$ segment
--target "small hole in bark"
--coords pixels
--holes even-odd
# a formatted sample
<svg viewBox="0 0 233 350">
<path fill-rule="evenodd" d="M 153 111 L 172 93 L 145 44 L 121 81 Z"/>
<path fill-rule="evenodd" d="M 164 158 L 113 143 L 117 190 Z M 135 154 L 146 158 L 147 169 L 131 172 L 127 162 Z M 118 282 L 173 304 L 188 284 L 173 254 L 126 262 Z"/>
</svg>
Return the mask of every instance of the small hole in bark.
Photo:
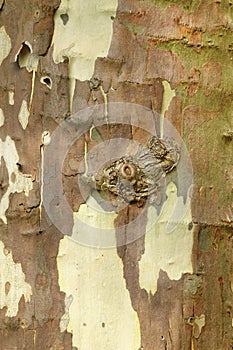
<svg viewBox="0 0 233 350">
<path fill-rule="evenodd" d="M 188 230 L 192 230 L 193 226 L 193 223 L 191 221 L 188 225 Z"/>
<path fill-rule="evenodd" d="M 22 164 L 18 163 L 16 163 L 17 166 L 19 171 L 22 172 L 23 168 Z"/>
<path fill-rule="evenodd" d="M 161 339 L 161 340 L 165 340 L 165 338 L 162 334 Z"/>
<path fill-rule="evenodd" d="M 28 325 L 28 324 L 27 320 L 23 319 L 20 321 L 20 325 L 22 328 L 26 328 Z"/>
<path fill-rule="evenodd" d="M 36 10 L 34 14 L 34 17 L 38 19 L 40 16 L 40 11 L 38 10 Z"/>
<path fill-rule="evenodd" d="M 43 85 L 44 83 L 50 90 L 52 87 L 52 81 L 50 77 L 48 76 L 43 76 L 45 77 L 41 77 L 40 81 Z"/>
<path fill-rule="evenodd" d="M 87 326 L 87 324 L 85 323 L 83 323 L 83 326 Z"/>
<path fill-rule="evenodd" d="M 111 16 L 110 19 L 113 20 L 116 18 L 113 16 Z"/>
<path fill-rule="evenodd" d="M 189 323 L 193 323 L 195 321 L 194 317 L 190 317 L 189 319 Z"/>
<path fill-rule="evenodd" d="M 48 84 L 50 83 L 50 79 L 49 78 L 45 78 L 44 81 L 47 85 Z"/>
<path fill-rule="evenodd" d="M 66 25 L 69 20 L 69 15 L 65 13 L 66 14 L 61 14 L 60 17 L 64 25 Z"/>
<path fill-rule="evenodd" d="M 102 322 L 102 328 L 105 328 L 105 324 L 106 323 Z"/>
</svg>

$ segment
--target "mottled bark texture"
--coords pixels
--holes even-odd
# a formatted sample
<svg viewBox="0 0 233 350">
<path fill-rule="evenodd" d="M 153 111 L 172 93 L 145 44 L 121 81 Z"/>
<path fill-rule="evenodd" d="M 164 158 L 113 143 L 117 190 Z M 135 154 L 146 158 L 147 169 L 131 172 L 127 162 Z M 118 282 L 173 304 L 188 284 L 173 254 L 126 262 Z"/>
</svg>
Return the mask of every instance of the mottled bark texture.
<svg viewBox="0 0 233 350">
<path fill-rule="evenodd" d="M 144 250 L 144 237 L 126 246 L 117 248 L 124 267 L 124 276 L 133 307 L 139 317 L 141 336 L 141 349 L 152 350 L 184 350 L 233 349 L 232 324 L 232 233 L 233 211 L 232 199 L 233 181 L 232 113 L 233 27 L 233 7 L 231 1 L 204 0 L 196 1 L 148 0 L 142 1 L 120 0 L 113 24 L 114 31 L 108 57 L 96 59 L 92 81 L 99 81 L 100 85 L 94 86 L 88 81 L 83 82 L 77 81 L 73 102 L 73 113 L 85 107 L 104 102 L 101 85 L 110 102 L 131 102 L 146 106 L 157 112 L 161 112 L 164 88 L 162 83 L 165 79 L 176 92 L 165 115 L 175 126 L 186 143 L 192 160 L 195 186 L 192 201 L 192 215 L 194 228 L 194 242 L 192 258 L 194 274 L 184 274 L 180 280 L 170 280 L 165 271 L 160 271 L 156 293 L 153 294 L 140 287 L 138 265 Z M 21 298 L 16 317 L 5 317 L 6 308 L 1 309 L 0 320 L 0 348 L 10 350 L 72 349 L 72 335 L 67 332 L 60 332 L 59 323 L 64 311 L 64 293 L 59 292 L 58 275 L 56 260 L 59 242 L 63 235 L 48 221 L 41 205 L 40 185 L 42 134 L 45 130 L 53 131 L 70 113 L 69 93 L 68 60 L 57 65 L 53 62 L 51 42 L 54 28 L 54 14 L 59 5 L 59 0 L 43 1 L 26 1 L 6 0 L 0 2 L 0 27 L 4 26 L 12 44 L 12 49 L 0 66 L 0 106 L 4 112 L 5 121 L 0 130 L 0 138 L 5 141 L 7 134 L 14 140 L 19 157 L 18 168 L 24 174 L 32 174 L 33 186 L 28 197 L 21 193 L 10 194 L 10 203 L 6 213 L 7 225 L 0 220 L 0 239 L 12 253 L 14 262 L 21 264 L 27 282 L 32 288 L 31 301 L 27 303 Z M 64 191 L 74 211 L 78 209 L 83 200 L 79 192 L 77 177 L 78 163 L 84 153 L 84 139 L 80 139 L 70 150 L 64 165 Z M 141 209 L 136 206 L 130 206 L 121 212 L 115 222 L 116 236 L 126 234 L 119 226 L 137 216 Z M 39 63 L 35 72 L 29 72 L 19 61 L 31 49 Z M 30 114 L 28 125 L 24 131 L 17 117 L 23 100 L 27 101 Z M 2 159 L 0 177 L 0 200 L 5 193 L 9 180 L 4 159 Z M 127 126 L 121 129 L 121 136 L 140 138 L 140 132 Z M 118 135 L 120 129 L 112 127 L 101 132 L 106 138 Z M 9 93 L 14 92 L 14 104 L 9 104 Z M 205 322 L 201 328 L 201 315 L 205 315 Z M 96 143 L 86 138 L 90 147 Z M 44 85 L 39 81 L 48 76 Z M 33 94 L 32 89 L 33 74 L 35 74 Z M 146 227 L 146 219 L 143 215 L 142 222 Z M 52 80 L 52 88 L 47 87 Z"/>
</svg>

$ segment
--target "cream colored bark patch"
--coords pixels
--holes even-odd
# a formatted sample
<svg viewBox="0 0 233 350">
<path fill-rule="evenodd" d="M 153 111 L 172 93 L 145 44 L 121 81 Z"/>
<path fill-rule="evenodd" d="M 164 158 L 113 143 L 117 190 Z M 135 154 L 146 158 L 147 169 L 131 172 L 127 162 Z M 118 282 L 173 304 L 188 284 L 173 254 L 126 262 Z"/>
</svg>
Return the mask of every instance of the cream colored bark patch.
<svg viewBox="0 0 233 350">
<path fill-rule="evenodd" d="M 0 201 L 0 220 L 1 218 L 6 225 L 7 221 L 5 214 L 9 206 L 9 197 L 11 193 L 16 193 L 24 192 L 27 197 L 29 195 L 29 191 L 33 188 L 32 179 L 31 175 L 21 173 L 18 169 L 17 163 L 19 162 L 19 157 L 15 145 L 14 141 L 8 135 L 4 141 L 0 140 L 0 166 L 1 164 L 1 157 L 4 158 L 7 170 L 8 171 L 9 183 L 7 190 L 2 197 Z"/>
<path fill-rule="evenodd" d="M 205 325 L 205 316 L 203 313 L 200 317 L 196 316 L 194 322 L 194 334 L 195 338 L 198 338 L 200 335 L 202 331 L 202 329 Z"/>
<path fill-rule="evenodd" d="M 28 109 L 27 102 L 24 100 L 23 99 L 21 106 L 18 117 L 18 119 L 23 129 L 25 130 L 28 124 L 29 117 L 29 113 L 30 114 Z"/>
<path fill-rule="evenodd" d="M 169 183 L 167 190 L 167 195 L 168 197 L 158 218 L 155 207 L 150 207 L 148 211 L 148 220 L 145 241 L 145 252 L 139 264 L 140 272 L 140 285 L 148 291 L 155 293 L 157 289 L 157 278 L 158 280 L 160 270 L 166 271 L 170 279 L 179 280 L 183 273 L 193 273 L 191 258 L 193 243 L 193 231 L 188 229 L 188 224 L 192 221 L 191 214 L 190 203 L 187 203 L 188 208 L 184 208 L 183 212 L 187 211 L 184 217 L 179 219 L 174 229 L 169 233 L 167 233 L 167 227 L 170 221 L 174 221 L 173 209 L 178 200 L 180 206 L 184 206 L 182 198 L 177 197 L 177 191 L 174 183 Z"/>
<path fill-rule="evenodd" d="M 8 34 L 6 33 L 5 28 L 3 25 L 0 29 L 0 65 L 1 65 L 4 59 L 9 55 L 11 48 L 11 40 Z"/>
<path fill-rule="evenodd" d="M 66 294 L 65 299 L 65 312 L 63 316 L 61 317 L 60 326 L 60 331 L 62 332 L 66 331 L 69 325 L 70 318 L 69 315 L 69 309 L 73 301 L 73 296 L 71 295 L 67 296 Z"/>
<path fill-rule="evenodd" d="M 9 105 L 14 105 L 14 91 L 10 90 L 8 93 L 8 97 Z"/>
<path fill-rule="evenodd" d="M 168 109 L 172 99 L 173 99 L 174 96 L 176 96 L 175 90 L 172 90 L 169 83 L 169 82 L 165 81 L 167 80 L 162 81 L 162 82 L 164 89 L 162 105 L 161 112 L 161 131 L 160 129 L 161 137 L 162 139 L 163 135 L 163 129 L 164 117 L 165 113 Z"/>
<path fill-rule="evenodd" d="M 69 57 L 70 67 L 70 77 L 81 80 L 82 81 L 91 79 L 94 69 L 94 64 L 97 57 L 103 57 L 107 56 L 112 36 L 112 21 L 111 16 L 115 16 L 118 0 L 100 0 L 96 1 L 90 0 L 62 0 L 60 6 L 55 15 L 55 27 L 53 40 L 54 48 L 53 56 L 55 63 L 63 62 L 65 57 Z"/>
<path fill-rule="evenodd" d="M 136 313 L 132 307 L 129 294 L 126 288 L 125 281 L 123 277 L 123 266 L 121 261 L 116 252 L 116 248 L 108 249 L 94 248 L 81 245 L 66 237 L 60 241 L 59 253 L 57 259 L 59 275 L 59 284 L 62 291 L 66 293 L 66 308 L 60 324 L 61 331 L 67 330 L 73 333 L 73 346 L 75 346 L 80 350 L 100 349 L 129 350 L 137 350 L 140 346 L 140 330 L 138 318 Z M 103 214 L 99 214 L 98 211 L 93 211 L 84 204 L 79 211 L 79 215 L 90 224 L 94 224 L 99 227 L 112 225 L 114 230 L 113 221 L 115 214 L 107 218 Z M 83 229 L 74 225 L 75 230 Z M 77 220 L 77 213 L 73 219 Z M 80 234 L 87 234 L 87 231 Z"/>
<path fill-rule="evenodd" d="M 30 285 L 25 282 L 25 276 L 22 270 L 21 264 L 13 262 L 12 253 L 5 249 L 3 244 L 0 240 L 0 262 L 1 266 L 0 281 L 0 308 L 7 307 L 6 316 L 13 317 L 17 315 L 18 309 L 18 304 L 22 296 L 24 296 L 25 301 L 28 302 L 30 301 L 30 297 L 32 294 L 32 290 Z"/>
<path fill-rule="evenodd" d="M 42 141 L 43 145 L 48 145 L 51 141 L 51 136 L 49 131 L 45 130 L 42 134 Z"/>
<path fill-rule="evenodd" d="M 1 128 L 4 124 L 5 119 L 4 114 L 2 109 L 0 107 L 0 126 Z"/>
<path fill-rule="evenodd" d="M 74 212 L 74 224 L 73 228 L 72 237 L 75 241 L 85 245 L 97 247 L 115 247 L 115 235 L 114 220 L 118 215 L 114 212 L 107 212 L 103 210 L 93 197 L 89 197 L 86 203 L 81 205 L 78 212 Z"/>
<path fill-rule="evenodd" d="M 176 96 L 175 92 L 176 91 L 171 89 L 169 82 L 165 81 L 162 82 L 164 89 L 163 100 L 162 105 L 161 114 L 164 115 L 166 111 L 167 111 L 171 101 L 174 96 Z"/>
</svg>

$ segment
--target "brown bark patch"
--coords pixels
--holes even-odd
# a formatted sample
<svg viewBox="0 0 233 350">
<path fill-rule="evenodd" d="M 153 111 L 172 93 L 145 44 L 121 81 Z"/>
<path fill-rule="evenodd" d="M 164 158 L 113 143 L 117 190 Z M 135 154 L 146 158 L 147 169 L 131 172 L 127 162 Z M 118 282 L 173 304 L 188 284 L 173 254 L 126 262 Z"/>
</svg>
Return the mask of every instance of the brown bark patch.
<svg viewBox="0 0 233 350">
<path fill-rule="evenodd" d="M 182 62 L 177 55 L 169 51 L 156 48 L 153 44 L 148 48 L 147 65 L 147 77 L 150 78 L 166 80 L 170 82 L 172 89 L 173 89 L 183 82 L 187 80 L 187 72 L 185 67 Z"/>
<path fill-rule="evenodd" d="M 5 161 L 3 157 L 1 157 L 0 164 L 0 203 L 3 196 L 6 192 L 9 184 L 9 181 L 8 170 L 7 170 Z"/>
</svg>

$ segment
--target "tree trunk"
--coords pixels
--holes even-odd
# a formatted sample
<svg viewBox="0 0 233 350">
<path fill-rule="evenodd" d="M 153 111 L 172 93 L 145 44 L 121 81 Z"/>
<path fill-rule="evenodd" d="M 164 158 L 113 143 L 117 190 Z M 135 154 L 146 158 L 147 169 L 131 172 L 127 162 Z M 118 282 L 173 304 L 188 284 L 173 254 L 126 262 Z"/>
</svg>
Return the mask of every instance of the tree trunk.
<svg viewBox="0 0 233 350">
<path fill-rule="evenodd" d="M 227 0 L 172 1 L 168 0 L 105 0 L 95 1 L 69 0 L 33 1 L 0 0 L 0 304 L 0 349 L 51 349 L 178 350 L 233 349 L 232 280 L 233 165 L 232 83 L 233 51 L 232 32 L 233 4 Z M 159 168 L 160 179 L 153 182 L 156 192 L 144 197 L 137 181 L 140 200 L 127 200 L 116 185 L 117 195 L 112 193 L 106 170 L 109 165 L 116 171 L 115 162 L 120 159 L 126 164 L 127 186 L 135 176 L 135 169 L 127 157 L 144 152 L 153 136 L 168 145 L 175 144 L 172 155 L 179 160 L 168 174 Z M 142 181 L 148 174 L 142 170 Z M 94 188 L 102 181 L 100 188 Z"/>
</svg>

